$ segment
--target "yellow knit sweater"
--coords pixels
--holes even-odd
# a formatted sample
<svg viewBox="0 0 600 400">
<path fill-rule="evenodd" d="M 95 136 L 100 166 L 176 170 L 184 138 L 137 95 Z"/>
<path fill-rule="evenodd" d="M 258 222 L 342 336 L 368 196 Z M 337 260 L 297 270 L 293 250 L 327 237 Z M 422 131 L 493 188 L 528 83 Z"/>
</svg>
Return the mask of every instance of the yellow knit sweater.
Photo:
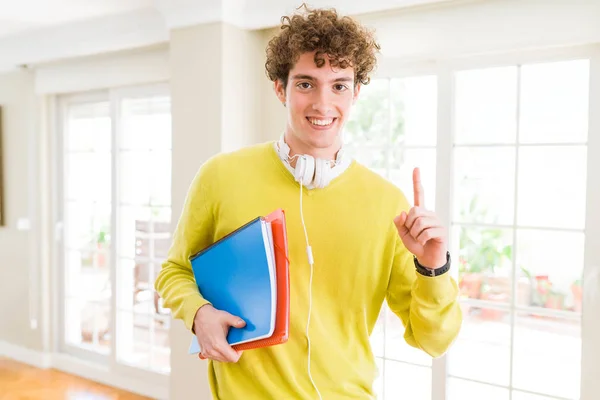
<svg viewBox="0 0 600 400">
<path fill-rule="evenodd" d="M 449 273 L 433 278 L 416 274 L 412 256 L 403 246 L 393 222 L 394 217 L 411 206 L 397 187 L 353 160 L 347 170 L 323 189 L 304 190 L 303 204 L 306 227 L 314 257 L 313 296 L 310 330 L 312 377 L 325 400 L 374 399 L 372 385 L 378 373 L 370 345 L 369 338 L 384 300 L 406 326 L 405 341 L 434 357 L 443 355 L 460 331 L 462 316 L 457 300 L 458 288 Z M 310 267 L 307 261 L 306 246 L 299 205 L 300 188 L 278 157 L 272 143 L 268 142 L 214 157 L 202 166 L 191 185 L 182 214 L 174 234 L 173 245 L 156 281 L 156 289 L 175 318 L 182 320 L 191 331 L 196 310 L 207 302 L 197 290 L 188 257 L 259 215 L 266 215 L 278 207 L 286 211 L 290 266 L 290 337 L 287 343 L 267 348 L 245 351 L 238 363 L 209 362 L 209 380 L 214 398 L 223 400 L 316 399 L 317 395 L 308 375 L 306 325 L 308 313 Z"/>
</svg>

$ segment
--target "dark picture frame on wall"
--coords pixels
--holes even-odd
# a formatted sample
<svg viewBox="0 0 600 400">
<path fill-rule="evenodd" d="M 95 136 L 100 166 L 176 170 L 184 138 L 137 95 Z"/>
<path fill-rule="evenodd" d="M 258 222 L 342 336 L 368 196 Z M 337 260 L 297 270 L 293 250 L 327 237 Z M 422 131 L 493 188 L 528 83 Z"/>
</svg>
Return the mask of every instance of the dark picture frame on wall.
<svg viewBox="0 0 600 400">
<path fill-rule="evenodd" d="M 0 227 L 5 226 L 6 218 L 5 220 L 4 203 L 4 179 L 3 181 L 4 174 L 3 167 L 4 163 L 3 154 L 3 148 L 2 144 L 3 140 L 3 110 L 1 105 L 0 108 Z"/>
</svg>

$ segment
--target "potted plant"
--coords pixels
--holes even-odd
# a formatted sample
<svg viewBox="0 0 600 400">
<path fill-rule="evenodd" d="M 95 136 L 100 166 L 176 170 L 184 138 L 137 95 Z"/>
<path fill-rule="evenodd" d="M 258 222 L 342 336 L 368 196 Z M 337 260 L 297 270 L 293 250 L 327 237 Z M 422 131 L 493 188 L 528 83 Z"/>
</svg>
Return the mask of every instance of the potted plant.
<svg viewBox="0 0 600 400">
<path fill-rule="evenodd" d="M 94 261 L 93 265 L 97 268 L 102 268 L 106 266 L 106 261 L 109 249 L 108 240 L 109 236 L 108 229 L 103 228 L 96 234 L 96 238 L 95 243 L 96 250 L 94 254 Z"/>
<path fill-rule="evenodd" d="M 580 279 L 576 279 L 571 285 L 571 290 L 573 297 L 573 305 L 574 311 L 579 312 L 583 311 L 582 310 L 582 301 L 583 293 L 582 280 Z"/>
</svg>

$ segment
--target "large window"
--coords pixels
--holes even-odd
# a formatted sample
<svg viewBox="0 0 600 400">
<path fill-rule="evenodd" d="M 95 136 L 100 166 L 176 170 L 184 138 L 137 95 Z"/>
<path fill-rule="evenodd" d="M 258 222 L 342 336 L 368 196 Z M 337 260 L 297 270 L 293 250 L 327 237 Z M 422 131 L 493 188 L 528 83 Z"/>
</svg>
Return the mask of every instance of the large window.
<svg viewBox="0 0 600 400">
<path fill-rule="evenodd" d="M 414 167 L 420 167 L 425 193 L 426 206 L 435 209 L 437 121 L 437 79 L 434 75 L 401 79 L 378 79 L 363 87 L 352 115 L 345 128 L 344 140 L 347 151 L 359 161 L 398 185 L 405 191 L 408 200 L 412 202 L 412 171 Z M 372 344 L 381 375 L 376 384 L 380 398 L 393 399 L 404 397 L 417 400 L 431 399 L 431 358 L 407 345 L 403 339 L 404 329 L 399 318 L 384 305 L 372 336 Z"/>
<path fill-rule="evenodd" d="M 363 89 L 345 133 L 345 145 L 355 157 L 402 188 L 410 202 L 412 198 L 411 170 L 417 165 L 422 170 L 428 208 L 434 209 L 441 204 L 449 204 L 441 213 L 450 229 L 455 275 L 459 283 L 465 322 L 460 335 L 448 354 L 439 362 L 404 344 L 401 321 L 384 306 L 371 340 L 381 370 L 376 389 L 380 399 L 473 400 L 477 399 L 510 400 L 580 399 L 584 245 L 590 238 L 585 223 L 589 208 L 585 197 L 592 186 L 588 177 L 588 136 L 590 84 L 590 58 L 583 57 L 533 63 L 508 63 L 487 68 L 446 68 L 438 74 L 376 79 Z M 436 171 L 448 171 L 449 182 L 436 180 Z M 447 121 L 450 126 L 439 126 L 438 121 Z"/>
<path fill-rule="evenodd" d="M 163 374 L 170 372 L 169 317 L 153 287 L 154 279 L 170 245 L 171 205 L 171 130 L 170 97 L 165 87 L 138 88 L 64 97 L 60 103 L 61 182 L 59 215 L 63 224 L 63 234 L 60 246 L 61 288 L 60 304 L 61 350 L 86 359 Z"/>
<path fill-rule="evenodd" d="M 567 399 L 578 399 L 580 386 L 582 284 L 585 231 L 587 167 L 587 134 L 589 87 L 589 60 L 567 61 L 460 71 L 456 73 L 455 88 L 454 180 L 453 239 L 459 255 L 459 272 L 465 315 L 464 331 L 449 356 L 450 399 L 466 399 L 464 393 L 470 386 L 496 393 L 497 398 L 525 398 L 531 393 Z M 484 354 L 485 369 L 480 366 Z"/>
</svg>

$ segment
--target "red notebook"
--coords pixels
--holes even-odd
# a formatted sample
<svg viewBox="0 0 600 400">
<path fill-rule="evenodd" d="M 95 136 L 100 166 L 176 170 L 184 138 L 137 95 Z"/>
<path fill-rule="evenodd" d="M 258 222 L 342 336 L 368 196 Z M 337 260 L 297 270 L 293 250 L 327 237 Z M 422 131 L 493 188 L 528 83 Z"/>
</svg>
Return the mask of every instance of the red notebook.
<svg viewBox="0 0 600 400">
<path fill-rule="evenodd" d="M 286 223 L 285 218 L 285 213 L 281 208 L 264 217 L 266 220 L 271 223 L 274 246 L 277 286 L 277 307 L 274 331 L 271 337 L 231 346 L 237 351 L 254 349 L 286 343 L 289 336 L 289 311 L 290 307 L 289 290 L 290 286 L 289 275 L 289 266 Z M 198 358 L 205 359 L 200 353 Z"/>
</svg>

